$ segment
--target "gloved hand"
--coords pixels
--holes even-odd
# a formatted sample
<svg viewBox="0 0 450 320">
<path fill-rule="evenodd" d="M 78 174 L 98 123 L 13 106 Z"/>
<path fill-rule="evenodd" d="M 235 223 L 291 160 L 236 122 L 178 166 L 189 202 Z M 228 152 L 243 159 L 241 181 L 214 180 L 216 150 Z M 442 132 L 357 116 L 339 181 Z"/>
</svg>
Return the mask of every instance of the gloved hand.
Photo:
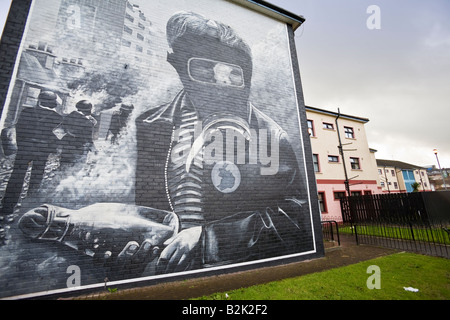
<svg viewBox="0 0 450 320">
<path fill-rule="evenodd" d="M 24 214 L 19 221 L 19 227 L 27 237 L 38 240 L 59 242 L 81 253 L 92 257 L 96 263 L 111 271 L 110 280 L 121 278 L 130 273 L 136 276 L 145 269 L 147 263 L 159 255 L 166 241 L 176 236 L 179 226 L 178 216 L 171 212 L 144 207 L 111 203 L 99 203 L 76 210 L 72 210 L 49 205 L 43 205 Z"/>
<path fill-rule="evenodd" d="M 202 234 L 202 227 L 198 226 L 183 230 L 174 237 L 169 239 L 163 244 L 168 246 L 162 251 L 157 263 L 157 273 L 161 274 L 184 271 L 190 268 L 194 262 L 196 252 L 195 250 L 197 247 Z"/>
</svg>

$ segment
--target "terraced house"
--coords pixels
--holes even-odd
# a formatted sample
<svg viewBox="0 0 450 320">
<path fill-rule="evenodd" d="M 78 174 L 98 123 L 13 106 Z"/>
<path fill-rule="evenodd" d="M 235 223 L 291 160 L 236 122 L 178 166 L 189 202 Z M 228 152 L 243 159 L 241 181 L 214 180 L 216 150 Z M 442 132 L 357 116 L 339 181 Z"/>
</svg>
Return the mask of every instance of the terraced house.
<svg viewBox="0 0 450 320">
<path fill-rule="evenodd" d="M 417 191 L 432 191 L 426 168 L 400 161 L 377 159 L 377 162 L 380 185 L 383 193 L 403 193 Z"/>
<path fill-rule="evenodd" d="M 316 177 L 320 207 L 322 215 L 322 220 L 329 220 L 342 221 L 339 199 L 346 195 L 361 195 L 382 193 L 377 172 L 377 165 L 375 157 L 376 150 L 369 148 L 365 129 L 365 125 L 370 119 L 340 113 L 309 106 L 306 106 L 307 120 L 313 155 L 314 168 Z"/>
</svg>

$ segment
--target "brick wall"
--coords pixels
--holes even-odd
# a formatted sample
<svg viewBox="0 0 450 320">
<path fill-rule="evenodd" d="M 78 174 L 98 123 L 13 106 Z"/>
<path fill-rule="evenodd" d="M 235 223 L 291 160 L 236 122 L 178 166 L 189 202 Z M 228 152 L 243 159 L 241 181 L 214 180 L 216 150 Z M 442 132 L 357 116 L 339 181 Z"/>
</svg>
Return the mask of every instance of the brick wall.
<svg viewBox="0 0 450 320">
<path fill-rule="evenodd" d="M 201 0 L 194 3 L 157 1 L 138 6 L 124 0 L 102 2 L 82 0 L 35 0 L 30 9 L 30 1 L 14 1 L 0 46 L 2 73 L 0 81 L 2 145 L 1 162 L 2 190 L 0 265 L 0 297 L 71 293 L 75 290 L 102 290 L 105 283 L 138 285 L 143 278 L 151 282 L 163 275 L 166 280 L 227 272 L 321 256 L 323 249 L 310 143 L 307 137 L 305 111 L 292 27 L 228 1 Z"/>
</svg>

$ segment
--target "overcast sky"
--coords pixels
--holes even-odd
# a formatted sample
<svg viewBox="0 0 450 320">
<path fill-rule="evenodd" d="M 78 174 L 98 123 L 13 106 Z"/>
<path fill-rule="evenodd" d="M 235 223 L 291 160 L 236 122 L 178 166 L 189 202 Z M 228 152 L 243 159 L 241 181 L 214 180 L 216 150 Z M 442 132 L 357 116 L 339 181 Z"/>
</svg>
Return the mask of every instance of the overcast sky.
<svg viewBox="0 0 450 320">
<path fill-rule="evenodd" d="M 437 148 L 441 166 L 450 167 L 450 0 L 338 0 L 271 0 L 270 2 L 293 13 L 304 16 L 307 20 L 296 32 L 296 42 L 306 104 L 334 111 L 340 108 L 341 112 L 368 118 L 370 122 L 365 125 L 370 147 L 378 150 L 377 159 L 393 159 L 423 166 L 438 163 L 432 149 Z M 366 22 L 372 16 L 366 12 L 369 5 L 377 5 L 380 10 L 381 29 L 368 30 Z"/>
<path fill-rule="evenodd" d="M 335 111 L 339 108 L 342 113 L 369 118 L 366 128 L 369 146 L 377 150 L 376 158 L 402 161 L 423 166 L 437 164 L 433 149 L 437 147 L 441 167 L 450 167 L 450 0 L 444 0 L 285 0 L 271 0 L 270 2 L 293 13 L 304 16 L 307 20 L 296 32 L 296 42 L 306 105 Z M 370 5 L 376 5 L 380 10 L 379 29 L 368 29 L 367 24 L 368 18 L 372 23 L 373 11 L 366 13 Z M 4 24 L 11 0 L 0 0 L 0 24 Z"/>
</svg>

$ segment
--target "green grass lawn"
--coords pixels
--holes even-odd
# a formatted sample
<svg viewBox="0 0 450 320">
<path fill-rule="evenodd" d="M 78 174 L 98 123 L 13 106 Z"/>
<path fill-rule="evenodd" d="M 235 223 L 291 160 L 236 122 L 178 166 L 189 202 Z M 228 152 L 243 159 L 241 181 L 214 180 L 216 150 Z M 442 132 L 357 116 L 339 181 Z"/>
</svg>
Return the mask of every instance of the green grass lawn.
<svg viewBox="0 0 450 320">
<path fill-rule="evenodd" d="M 336 300 L 450 300 L 450 260 L 448 259 L 409 253 L 398 253 L 391 255 L 362 262 L 348 266 L 302 276 L 236 290 L 225 293 L 219 293 L 198 298 L 200 300 Z M 367 281 L 374 273 L 367 273 L 368 267 L 374 264 L 380 268 L 380 289 L 368 289 Z M 419 289 L 418 293 L 407 291 L 403 287 L 411 287 Z"/>
</svg>

